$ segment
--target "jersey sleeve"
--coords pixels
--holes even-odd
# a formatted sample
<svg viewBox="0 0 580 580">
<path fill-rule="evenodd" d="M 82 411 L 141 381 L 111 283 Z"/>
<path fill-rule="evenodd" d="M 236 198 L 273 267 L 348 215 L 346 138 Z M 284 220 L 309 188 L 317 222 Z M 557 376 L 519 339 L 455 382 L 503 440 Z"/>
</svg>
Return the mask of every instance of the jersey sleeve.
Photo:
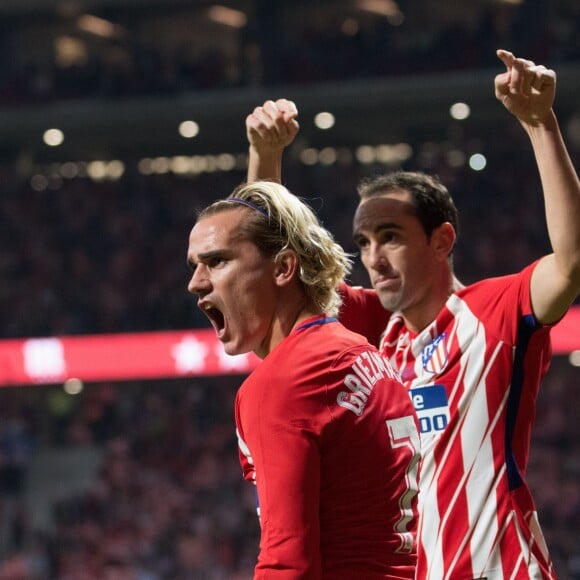
<svg viewBox="0 0 580 580">
<path fill-rule="evenodd" d="M 239 414 L 239 403 L 240 393 L 238 392 L 236 396 L 235 405 L 235 413 L 236 433 L 238 445 L 238 455 L 244 479 L 255 485 L 256 478 L 254 461 L 247 444 L 246 444 Z"/>
<path fill-rule="evenodd" d="M 339 315 L 340 322 L 350 330 L 366 337 L 369 342 L 378 348 L 380 344 L 380 340 L 391 314 L 383 308 L 375 291 L 371 289 L 367 289 L 360 287 L 353 287 L 343 283 L 339 286 L 339 290 L 343 303 Z"/>
<path fill-rule="evenodd" d="M 493 329 L 497 338 L 513 345 L 520 339 L 523 331 L 530 333 L 537 333 L 541 331 L 538 336 L 548 334 L 552 325 L 543 325 L 536 320 L 531 303 L 531 292 L 530 287 L 532 274 L 538 262 L 537 261 L 524 268 L 521 272 L 511 275 L 487 279 L 473 285 L 468 290 L 470 306 L 481 321 L 485 320 L 489 330 Z"/>
<path fill-rule="evenodd" d="M 317 438 L 307 426 L 301 427 L 287 423 L 279 425 L 271 430 L 265 449 L 268 459 L 266 463 L 258 462 L 257 485 L 262 529 L 259 555 L 254 577 L 256 580 L 269 578 L 288 579 L 306 578 L 316 580 L 322 577 L 322 566 L 320 554 L 320 520 L 319 516 L 320 486 L 320 454 Z"/>
</svg>

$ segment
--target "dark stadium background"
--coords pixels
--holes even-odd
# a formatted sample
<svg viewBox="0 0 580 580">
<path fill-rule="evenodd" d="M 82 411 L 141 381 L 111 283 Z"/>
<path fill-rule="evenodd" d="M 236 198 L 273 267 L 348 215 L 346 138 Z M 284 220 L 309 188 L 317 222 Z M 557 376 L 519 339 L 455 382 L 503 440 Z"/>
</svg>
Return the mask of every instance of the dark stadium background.
<svg viewBox="0 0 580 580">
<path fill-rule="evenodd" d="M 452 192 L 462 215 L 455 267 L 463 282 L 516 270 L 548 250 L 541 194 L 531 149 L 520 127 L 493 97 L 493 77 L 501 70 L 494 49 L 502 47 L 555 69 L 559 75 L 556 108 L 575 166 L 580 169 L 580 3 L 576 0 L 292 0 L 234 0 L 217 3 L 201 0 L 0 0 L 0 352 L 7 341 L 126 333 L 190 331 L 207 327 L 186 290 L 185 243 L 196 210 L 216 197 L 225 195 L 244 178 L 246 147 L 244 117 L 267 98 L 292 97 L 300 108 L 301 133 L 285 157 L 284 182 L 313 205 L 341 243 L 354 252 L 349 233 L 359 178 L 395 168 L 420 169 L 439 175 Z M 252 488 L 241 481 L 234 436 L 232 399 L 243 377 L 236 374 L 198 376 L 192 371 L 182 378 L 90 382 L 74 378 L 0 387 L 0 579 L 5 580 L 69 579 L 162 580 L 251 579 L 258 535 Z M 578 389 L 580 354 L 557 355 L 540 394 L 528 476 L 559 577 L 580 579 L 580 451 Z M 314 117 L 322 112 L 333 114 L 334 126 L 318 128 Z M 0 378 L 8 373 L 8 359 L 0 357 Z M 360 266 L 351 281 L 367 284 Z M 177 129 L 186 120 L 183 130 L 198 134 L 185 138 Z M 110 350 L 97 356 L 108 360 L 116 354 Z"/>
</svg>

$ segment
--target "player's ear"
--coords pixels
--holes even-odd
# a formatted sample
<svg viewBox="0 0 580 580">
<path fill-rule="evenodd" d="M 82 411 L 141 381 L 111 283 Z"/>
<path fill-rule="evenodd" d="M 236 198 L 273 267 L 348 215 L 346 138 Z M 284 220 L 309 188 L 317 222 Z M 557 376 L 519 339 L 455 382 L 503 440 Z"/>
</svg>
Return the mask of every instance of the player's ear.
<svg viewBox="0 0 580 580">
<path fill-rule="evenodd" d="M 277 258 L 274 268 L 274 276 L 277 285 L 282 286 L 286 285 L 298 276 L 300 266 L 298 256 L 293 250 L 287 249 L 282 252 Z"/>
<path fill-rule="evenodd" d="M 455 245 L 456 239 L 456 233 L 454 228 L 449 222 L 445 222 L 433 230 L 431 237 L 431 244 L 438 254 L 444 259 L 448 259 Z"/>
</svg>

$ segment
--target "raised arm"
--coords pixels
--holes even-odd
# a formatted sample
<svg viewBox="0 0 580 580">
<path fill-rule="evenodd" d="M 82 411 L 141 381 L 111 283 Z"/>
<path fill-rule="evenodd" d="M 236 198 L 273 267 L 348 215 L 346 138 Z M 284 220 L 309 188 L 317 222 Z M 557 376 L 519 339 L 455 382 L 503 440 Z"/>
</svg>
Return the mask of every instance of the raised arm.
<svg viewBox="0 0 580 580">
<path fill-rule="evenodd" d="M 525 59 L 516 58 L 512 53 L 498 49 L 497 54 L 506 67 L 506 71 L 495 78 L 495 95 L 519 121 L 530 138 L 537 164 L 543 189 L 548 231 L 553 253 L 543 258 L 535 269 L 531 282 L 531 298 L 536 318 L 543 323 L 553 323 L 562 316 L 580 292 L 580 181 L 565 146 L 553 108 L 556 86 L 556 73 Z"/>
<path fill-rule="evenodd" d="M 284 99 L 279 99 L 276 101 L 268 100 L 262 106 L 256 107 L 252 113 L 246 118 L 246 131 L 249 144 L 249 156 L 247 181 L 252 182 L 260 180 L 272 180 L 281 183 L 281 170 L 283 153 L 285 148 L 292 143 L 299 129 L 296 119 L 298 112 L 294 102 Z"/>
</svg>

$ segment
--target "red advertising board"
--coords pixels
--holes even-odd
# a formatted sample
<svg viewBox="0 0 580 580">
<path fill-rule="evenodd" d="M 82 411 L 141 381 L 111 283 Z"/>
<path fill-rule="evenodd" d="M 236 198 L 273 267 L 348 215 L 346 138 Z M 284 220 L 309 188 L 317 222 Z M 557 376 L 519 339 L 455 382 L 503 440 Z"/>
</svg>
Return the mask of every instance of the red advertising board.
<svg viewBox="0 0 580 580">
<path fill-rule="evenodd" d="M 54 337 L 11 340 L 0 340 L 0 386 L 46 384 L 58 384 L 69 378 L 77 378 L 86 382 L 96 382 L 100 381 L 175 378 L 193 376 L 234 374 L 248 374 L 259 362 L 256 356 L 252 354 L 233 356 L 226 355 L 213 330 L 205 330 Z M 580 351 L 580 305 L 571 309 L 564 318 L 552 331 L 553 352 L 557 355 L 566 354 L 576 350 Z"/>
<path fill-rule="evenodd" d="M 196 330 L 189 332 L 184 331 L 36 338 L 0 341 L 0 386 L 35 384 L 55 384 L 72 377 L 87 381 L 124 380 L 232 374 L 246 374 L 259 362 L 253 354 L 236 356 L 226 355 L 213 330 Z"/>
</svg>

